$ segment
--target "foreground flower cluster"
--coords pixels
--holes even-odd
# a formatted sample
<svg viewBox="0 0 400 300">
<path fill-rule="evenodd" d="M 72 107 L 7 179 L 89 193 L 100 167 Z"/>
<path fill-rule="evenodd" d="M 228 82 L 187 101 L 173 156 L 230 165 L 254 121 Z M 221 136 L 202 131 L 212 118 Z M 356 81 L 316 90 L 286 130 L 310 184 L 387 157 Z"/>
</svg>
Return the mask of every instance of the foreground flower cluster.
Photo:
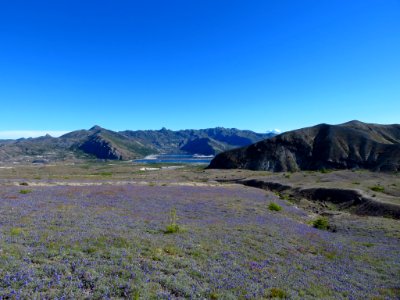
<svg viewBox="0 0 400 300">
<path fill-rule="evenodd" d="M 319 230 L 310 226 L 310 216 L 305 212 L 260 190 L 238 186 L 189 186 L 126 184 L 127 185 L 23 187 L 30 192 L 21 192 L 19 186 L 2 186 L 0 192 L 0 299 L 63 299 L 86 298 L 179 299 L 235 299 L 286 298 L 297 299 L 310 298 L 355 299 L 375 297 L 379 299 L 394 298 L 399 295 L 400 253 L 400 234 L 395 228 L 397 220 L 344 216 L 334 219 L 336 232 Z M 176 211 L 179 232 L 169 234 L 165 231 L 172 208 Z M 282 211 L 273 211 L 267 208 L 272 201 L 282 207 Z"/>
</svg>

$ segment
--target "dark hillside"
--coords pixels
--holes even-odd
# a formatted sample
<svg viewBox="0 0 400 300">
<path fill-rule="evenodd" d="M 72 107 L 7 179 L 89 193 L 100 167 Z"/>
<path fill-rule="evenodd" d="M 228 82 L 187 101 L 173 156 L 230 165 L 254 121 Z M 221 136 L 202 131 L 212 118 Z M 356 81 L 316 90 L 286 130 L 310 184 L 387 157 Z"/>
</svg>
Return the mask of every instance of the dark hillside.
<svg viewBox="0 0 400 300">
<path fill-rule="evenodd" d="M 368 124 L 357 121 L 352 121 L 339 125 L 333 125 L 323 124 L 284 133 L 275 137 L 256 143 L 246 147 L 225 152 L 218 155 L 210 164 L 209 168 L 240 168 L 256 170 L 281 171 L 314 170 L 323 169 L 349 169 L 356 168 L 369 169 L 377 171 L 400 171 L 400 124 L 388 125 Z"/>
</svg>

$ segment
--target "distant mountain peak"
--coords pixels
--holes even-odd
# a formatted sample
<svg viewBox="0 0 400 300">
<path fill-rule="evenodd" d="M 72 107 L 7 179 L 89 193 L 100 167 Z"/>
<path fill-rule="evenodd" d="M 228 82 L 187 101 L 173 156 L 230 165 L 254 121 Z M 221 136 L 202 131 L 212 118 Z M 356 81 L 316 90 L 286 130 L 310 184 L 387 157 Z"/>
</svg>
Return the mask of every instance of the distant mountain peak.
<svg viewBox="0 0 400 300">
<path fill-rule="evenodd" d="M 90 131 L 94 131 L 103 130 L 103 128 L 97 125 L 95 125 L 88 130 Z"/>
<path fill-rule="evenodd" d="M 368 123 L 364 123 L 358 120 L 353 120 L 346 122 L 341 125 L 365 125 Z"/>
<path fill-rule="evenodd" d="M 279 129 L 270 129 L 272 130 L 267 130 L 266 133 L 269 134 L 269 133 L 276 134 L 277 135 L 282 133 L 283 132 Z"/>
<path fill-rule="evenodd" d="M 38 140 L 47 140 L 51 139 L 50 140 L 54 138 L 49 134 L 47 132 L 47 134 L 36 138 Z M 34 140 L 35 138 L 29 138 Z"/>
</svg>

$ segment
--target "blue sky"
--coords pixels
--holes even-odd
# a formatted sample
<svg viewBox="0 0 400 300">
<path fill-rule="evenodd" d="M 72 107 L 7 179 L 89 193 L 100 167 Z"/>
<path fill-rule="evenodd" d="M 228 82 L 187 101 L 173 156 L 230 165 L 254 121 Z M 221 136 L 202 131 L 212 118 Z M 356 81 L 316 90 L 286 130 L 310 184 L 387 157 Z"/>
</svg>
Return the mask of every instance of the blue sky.
<svg viewBox="0 0 400 300">
<path fill-rule="evenodd" d="M 277 127 L 284 131 L 321 123 L 337 124 L 354 119 L 375 123 L 400 123 L 400 0 L 369 0 L 239 1 L 235 0 L 105 1 L 68 0 L 28 1 L 0 1 L 0 100 L 1 108 L 0 131 L 59 131 L 89 128 L 95 124 L 114 130 L 136 129 L 232 127 L 263 132 Z"/>
</svg>

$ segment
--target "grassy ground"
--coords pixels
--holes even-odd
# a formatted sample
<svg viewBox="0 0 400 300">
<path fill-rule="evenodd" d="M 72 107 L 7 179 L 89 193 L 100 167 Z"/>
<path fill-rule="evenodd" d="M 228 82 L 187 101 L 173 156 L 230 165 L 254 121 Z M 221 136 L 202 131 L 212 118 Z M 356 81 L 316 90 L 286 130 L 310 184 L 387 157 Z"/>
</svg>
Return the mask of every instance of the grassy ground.
<svg viewBox="0 0 400 300">
<path fill-rule="evenodd" d="M 140 171 L 140 167 L 125 163 L 89 163 L 79 165 L 37 166 L 18 166 L 11 169 L 0 169 L 0 289 L 0 299 L 62 299 L 88 298 L 93 299 L 121 298 L 142 299 L 264 299 L 274 298 L 307 299 L 397 299 L 400 295 L 400 222 L 389 218 L 363 217 L 346 214 L 328 217 L 328 223 L 335 231 L 316 229 L 313 225 L 318 216 L 296 206 L 272 193 L 240 185 L 215 183 L 216 179 L 268 176 L 298 184 L 305 178 L 304 184 L 310 184 L 318 179 L 329 185 L 328 179 L 342 185 L 353 185 L 352 181 L 359 181 L 358 187 L 366 190 L 375 185 L 383 186 L 386 193 L 394 183 L 392 194 L 397 192 L 398 175 L 363 172 L 299 173 L 289 175 L 244 171 L 204 170 L 200 167 L 187 167 L 175 170 Z"/>
</svg>

